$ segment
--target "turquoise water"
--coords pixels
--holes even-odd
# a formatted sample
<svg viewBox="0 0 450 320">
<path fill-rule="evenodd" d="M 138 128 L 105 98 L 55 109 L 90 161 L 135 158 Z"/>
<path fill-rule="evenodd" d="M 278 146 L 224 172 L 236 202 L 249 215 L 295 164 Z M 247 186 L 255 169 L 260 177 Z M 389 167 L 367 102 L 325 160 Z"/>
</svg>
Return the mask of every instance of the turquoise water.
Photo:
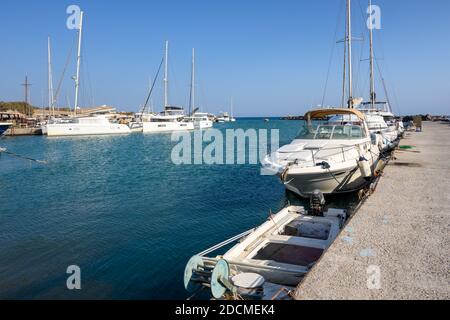
<svg viewBox="0 0 450 320">
<path fill-rule="evenodd" d="M 19 137 L 0 140 L 0 145 L 16 153 L 49 161 L 45 166 L 5 155 L 0 156 L 0 298 L 37 299 L 168 299 L 183 299 L 188 296 L 183 287 L 183 272 L 185 264 L 191 256 L 227 238 L 262 223 L 267 218 L 270 209 L 275 212 L 284 206 L 288 199 L 283 187 L 275 176 L 261 176 L 259 165 L 174 165 L 171 161 L 171 150 L 176 143 L 171 141 L 170 134 L 145 135 L 137 133 L 126 136 L 55 138 L 39 137 Z M 267 123 L 259 119 L 240 119 L 233 124 L 218 124 L 215 128 L 280 128 L 281 145 L 287 143 L 297 134 L 300 122 L 273 120 Z M 69 265 L 78 265 L 81 269 L 81 290 L 69 291 L 66 287 L 66 270 Z"/>
</svg>

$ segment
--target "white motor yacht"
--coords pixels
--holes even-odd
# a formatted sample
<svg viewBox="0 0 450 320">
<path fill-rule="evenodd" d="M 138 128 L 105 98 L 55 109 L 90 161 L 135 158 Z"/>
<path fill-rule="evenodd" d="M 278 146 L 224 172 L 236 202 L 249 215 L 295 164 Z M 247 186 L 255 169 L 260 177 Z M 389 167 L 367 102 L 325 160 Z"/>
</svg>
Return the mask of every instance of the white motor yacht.
<svg viewBox="0 0 450 320">
<path fill-rule="evenodd" d="M 195 112 L 191 117 L 187 117 L 187 119 L 193 122 L 195 130 L 196 129 L 204 129 L 211 128 L 213 127 L 213 123 L 209 118 L 207 113 Z"/>
<path fill-rule="evenodd" d="M 287 189 L 303 197 L 307 197 L 312 194 L 314 190 L 319 190 L 325 194 L 329 194 L 356 191 L 363 187 L 371 177 L 379 156 L 378 141 L 370 133 L 363 113 L 355 109 L 339 109 L 320 109 L 308 112 L 305 116 L 306 122 L 299 134 L 291 143 L 282 147 L 264 159 L 263 164 L 264 168 L 270 172 L 277 174 Z M 350 121 L 344 117 L 349 115 L 353 116 Z M 336 117 L 343 117 L 340 123 Z M 322 121 L 327 118 L 331 121 Z"/>
</svg>

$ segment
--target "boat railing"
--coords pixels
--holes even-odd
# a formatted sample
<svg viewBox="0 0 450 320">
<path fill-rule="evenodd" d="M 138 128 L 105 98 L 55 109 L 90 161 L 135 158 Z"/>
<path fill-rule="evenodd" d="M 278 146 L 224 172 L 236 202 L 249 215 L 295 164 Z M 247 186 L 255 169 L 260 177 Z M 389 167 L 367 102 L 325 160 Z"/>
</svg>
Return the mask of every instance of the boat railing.
<svg viewBox="0 0 450 320">
<path fill-rule="evenodd" d="M 274 266 L 259 264 L 243 262 L 231 260 L 227 260 L 231 267 L 232 266 L 242 267 L 253 268 L 265 271 L 287 272 L 296 274 L 301 273 L 306 273 L 312 267 L 310 266 L 296 266 L 296 269 L 291 268 L 282 266 Z M 207 262 L 211 264 L 211 265 L 215 265 L 220 258 L 201 257 L 204 262 Z"/>
<path fill-rule="evenodd" d="M 248 235 L 254 231 L 255 231 L 255 228 L 249 230 L 237 235 L 222 242 L 213 246 L 213 247 L 207 249 L 196 255 L 203 257 L 229 244 L 237 241 Z"/>
<path fill-rule="evenodd" d="M 330 156 L 334 156 L 339 154 L 342 153 L 343 159 L 345 161 L 346 161 L 345 152 L 349 151 L 362 145 L 366 144 L 368 142 L 364 142 L 353 145 L 349 146 L 349 145 L 340 146 L 328 148 L 312 149 L 310 149 L 312 156 L 312 160 L 315 167 L 317 165 L 316 160 L 316 156 L 319 151 L 330 150 L 339 150 L 338 152 L 328 155 Z"/>
</svg>

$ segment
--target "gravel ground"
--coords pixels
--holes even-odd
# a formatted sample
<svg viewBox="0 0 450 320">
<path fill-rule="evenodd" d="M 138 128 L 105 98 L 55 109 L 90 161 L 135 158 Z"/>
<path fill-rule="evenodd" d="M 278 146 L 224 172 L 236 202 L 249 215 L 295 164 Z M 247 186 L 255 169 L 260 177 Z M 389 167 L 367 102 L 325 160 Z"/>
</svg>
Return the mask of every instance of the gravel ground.
<svg viewBox="0 0 450 320">
<path fill-rule="evenodd" d="M 450 299 L 450 293 L 450 125 L 425 121 L 423 133 L 407 133 L 401 144 L 415 147 L 408 151 L 396 151 L 396 159 L 387 166 L 376 191 L 357 212 L 335 242 L 298 287 L 296 291 L 296 299 Z"/>
</svg>

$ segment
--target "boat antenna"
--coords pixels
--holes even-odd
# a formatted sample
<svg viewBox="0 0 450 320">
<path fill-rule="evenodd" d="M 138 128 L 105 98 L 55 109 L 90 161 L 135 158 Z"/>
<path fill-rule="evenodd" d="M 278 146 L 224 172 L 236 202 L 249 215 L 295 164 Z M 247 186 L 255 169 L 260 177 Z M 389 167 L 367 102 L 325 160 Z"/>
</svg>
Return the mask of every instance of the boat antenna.
<svg viewBox="0 0 450 320">
<path fill-rule="evenodd" d="M 374 74 L 374 62 L 373 41 L 373 31 L 372 10 L 372 0 L 369 0 L 369 22 L 370 44 L 370 83 L 371 81 L 370 90 L 370 97 L 371 109 L 373 110 L 375 109 L 376 95 L 375 91 Z"/>
<path fill-rule="evenodd" d="M 141 114 L 140 118 L 142 122 L 143 113 L 145 112 L 151 96 L 156 83 L 158 77 L 164 61 L 164 58 L 163 58 L 160 63 L 158 70 L 150 88 L 148 95 L 144 104 L 141 110 Z"/>
<path fill-rule="evenodd" d="M 77 63 L 77 69 L 75 79 L 75 94 L 74 111 L 74 115 L 76 116 L 78 105 L 79 88 L 80 72 L 81 52 L 82 36 L 82 32 L 83 16 L 84 12 L 82 10 L 80 13 L 80 22 L 78 32 L 78 42 Z"/>
</svg>

